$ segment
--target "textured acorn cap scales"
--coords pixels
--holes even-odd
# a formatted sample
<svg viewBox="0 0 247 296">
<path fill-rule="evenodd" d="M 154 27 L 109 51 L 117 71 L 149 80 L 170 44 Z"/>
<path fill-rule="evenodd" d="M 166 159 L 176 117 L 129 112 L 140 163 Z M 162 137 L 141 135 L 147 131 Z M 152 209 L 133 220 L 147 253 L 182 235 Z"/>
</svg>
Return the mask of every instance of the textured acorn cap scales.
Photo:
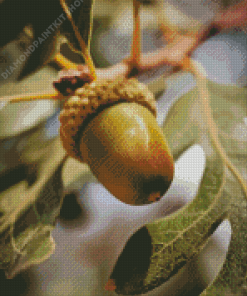
<svg viewBox="0 0 247 296">
<path fill-rule="evenodd" d="M 63 145 L 67 152 L 72 157 L 83 163 L 83 159 L 79 150 L 80 135 L 81 135 L 83 125 L 94 115 L 96 115 L 104 108 L 115 104 L 118 102 L 135 102 L 149 109 L 156 118 L 156 104 L 154 96 L 145 85 L 132 78 L 131 79 L 123 78 L 116 80 L 97 80 L 89 84 L 85 84 L 83 87 L 76 90 L 74 95 L 66 102 L 60 115 L 61 128 L 60 129 L 60 134 Z"/>
</svg>

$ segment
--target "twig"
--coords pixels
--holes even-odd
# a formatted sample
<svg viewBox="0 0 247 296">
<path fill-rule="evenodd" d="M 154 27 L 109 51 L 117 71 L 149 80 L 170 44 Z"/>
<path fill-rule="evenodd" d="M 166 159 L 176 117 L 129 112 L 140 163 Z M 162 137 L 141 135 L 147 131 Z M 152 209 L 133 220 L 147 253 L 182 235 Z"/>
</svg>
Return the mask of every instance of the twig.
<svg viewBox="0 0 247 296">
<path fill-rule="evenodd" d="M 6 101 L 9 103 L 17 103 L 26 101 L 43 100 L 59 100 L 63 98 L 64 98 L 61 94 L 55 91 L 54 92 L 48 93 L 36 93 L 20 95 L 7 96 L 0 98 L 0 101 Z"/>
<path fill-rule="evenodd" d="M 131 56 L 132 62 L 134 67 L 138 67 L 139 63 L 140 63 L 141 47 L 141 41 L 140 22 L 140 2 L 137 0 L 133 0 L 133 12 L 134 26 L 132 44 L 132 48 L 131 52 L 132 52 Z"/>
<path fill-rule="evenodd" d="M 137 50 L 136 40 L 133 36 L 137 33 L 137 29 L 133 35 L 132 56 L 128 58 L 119 63 L 107 68 L 95 70 L 96 74 L 102 76 L 97 78 L 104 77 L 110 79 L 114 79 L 114 75 L 120 76 L 129 77 L 135 76 L 144 72 L 147 70 L 153 69 L 159 67 L 163 65 L 168 65 L 176 67 L 176 71 L 179 69 L 188 70 L 190 62 L 188 57 L 193 51 L 201 42 L 206 40 L 205 33 L 208 30 L 205 28 L 200 32 L 196 34 L 184 35 L 177 33 L 173 30 L 164 37 L 168 37 L 168 45 L 155 51 L 145 54 L 141 54 L 141 52 Z M 54 60 L 62 67 L 75 69 L 79 70 L 79 67 L 85 71 L 88 68 L 84 65 L 76 65 L 60 54 L 57 54 Z M 130 71 L 135 67 L 137 71 Z M 174 35 L 171 38 L 170 33 Z M 138 59 L 137 65 L 135 64 Z M 134 54 L 134 48 L 136 49 Z M 132 57 L 135 55 L 137 57 Z"/>
<path fill-rule="evenodd" d="M 176 66 L 183 67 L 184 61 L 191 52 L 195 47 L 198 41 L 195 37 L 189 36 L 180 35 L 173 41 L 175 42 L 170 43 L 165 47 L 157 50 L 151 53 L 141 55 L 141 60 L 139 66 L 139 70 L 143 71 L 164 65 L 170 65 L 176 67 Z"/>
<path fill-rule="evenodd" d="M 78 65 L 72 62 L 68 59 L 64 57 L 61 53 L 57 53 L 54 58 L 54 61 L 63 69 L 68 69 L 66 70 L 73 69 L 77 69 Z"/>
</svg>

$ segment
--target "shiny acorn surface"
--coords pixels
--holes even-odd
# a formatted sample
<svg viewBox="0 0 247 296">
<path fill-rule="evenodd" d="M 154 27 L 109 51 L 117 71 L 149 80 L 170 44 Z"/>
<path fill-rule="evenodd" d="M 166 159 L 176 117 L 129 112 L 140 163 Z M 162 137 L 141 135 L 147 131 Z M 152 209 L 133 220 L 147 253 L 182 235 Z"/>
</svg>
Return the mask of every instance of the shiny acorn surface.
<svg viewBox="0 0 247 296">
<path fill-rule="evenodd" d="M 173 159 L 165 140 L 162 130 L 158 125 L 154 116 L 148 109 L 136 103 L 131 103 L 119 103 L 103 110 L 86 125 L 81 135 L 80 150 L 83 158 L 99 181 L 115 196 L 123 202 L 128 204 L 135 205 L 148 204 L 160 199 L 168 189 L 173 179 Z"/>
</svg>

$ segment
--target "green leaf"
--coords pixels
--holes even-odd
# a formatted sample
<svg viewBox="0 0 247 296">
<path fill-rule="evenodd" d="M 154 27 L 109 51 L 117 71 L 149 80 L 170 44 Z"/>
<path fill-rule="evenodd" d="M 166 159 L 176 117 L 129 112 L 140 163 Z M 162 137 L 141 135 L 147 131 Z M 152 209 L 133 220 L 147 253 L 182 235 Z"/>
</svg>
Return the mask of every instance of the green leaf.
<svg viewBox="0 0 247 296">
<path fill-rule="evenodd" d="M 246 200 L 242 195 L 236 194 L 231 201 L 231 206 L 229 212 L 229 220 L 231 224 L 232 231 L 232 235 L 231 240 L 226 259 L 222 268 L 219 274 L 216 278 L 211 284 L 200 296 L 223 296 L 234 295 L 241 296 L 246 295 L 247 291 L 247 254 L 246 250 L 247 232 L 247 205 Z"/>
<path fill-rule="evenodd" d="M 52 253 L 53 253 L 55 248 L 55 244 L 53 239 L 51 236 L 51 232 L 53 229 L 53 227 L 42 225 L 36 235 L 29 244 L 27 244 L 24 250 L 25 256 L 26 266 L 30 266 L 32 264 L 38 264 L 49 258 Z"/>
<path fill-rule="evenodd" d="M 32 264 L 41 262 L 47 258 L 55 248 L 50 234 L 60 210 L 63 197 L 63 188 L 61 174 L 61 169 L 66 158 L 64 150 L 59 139 L 57 139 L 50 144 L 49 152 L 47 151 L 45 159 L 39 157 L 37 162 L 29 165 L 35 165 L 35 170 L 32 172 L 34 180 L 30 186 L 26 180 L 21 181 L 0 194 L 0 237 L 2 242 L 0 245 L 0 265 L 10 277 L 14 275 L 21 270 L 26 268 Z"/>
<path fill-rule="evenodd" d="M 92 182 L 96 180 L 89 167 L 86 163 L 82 163 L 72 158 L 68 158 L 65 162 L 62 171 L 62 175 L 63 185 L 66 191 L 80 189 L 84 183 L 88 182 Z"/>
<path fill-rule="evenodd" d="M 238 295 L 241 296 L 247 294 L 247 254 L 246 250 L 247 232 L 247 200 L 237 181 L 232 175 L 228 174 L 227 181 L 226 190 L 231 197 L 228 218 L 231 224 L 232 231 L 232 235 L 230 244 L 225 262 L 220 272 L 214 281 L 210 285 L 201 295 L 206 296 Z M 242 175 L 244 179 L 245 184 L 247 184 L 247 125 L 246 121 L 247 115 L 247 89 L 234 86 L 223 87 L 212 82 L 208 82 L 208 87 L 213 98 L 211 103 L 215 120 L 218 124 L 219 130 L 219 137 L 231 161 Z M 218 101 L 216 105 L 216 97 Z"/>
<path fill-rule="evenodd" d="M 23 270 L 28 268 L 34 264 L 38 264 L 49 258 L 52 253 L 54 252 L 55 248 L 55 244 L 53 239 L 51 236 L 51 232 L 53 229 L 53 227 L 41 224 L 36 226 L 35 231 L 32 231 L 30 226 L 28 233 L 24 233 L 21 235 L 25 238 L 28 237 L 28 240 L 21 252 L 17 257 L 14 263 L 6 272 L 7 278 L 12 278 L 18 273 Z"/>
<path fill-rule="evenodd" d="M 191 97 L 191 93 L 188 93 L 178 100 L 169 111 L 163 128 L 165 136 L 168 142 L 173 154 L 174 158 L 177 159 L 186 149 L 194 144 L 199 142 L 200 130 L 200 126 L 195 121 L 192 116 L 193 112 L 197 113 L 198 111 L 197 107 L 196 96 Z"/>
<path fill-rule="evenodd" d="M 6 270 L 16 259 L 17 257 L 17 255 L 12 245 L 11 236 L 11 231 L 10 227 L 8 228 L 6 228 L 0 235 L 0 262 L 1 262 L 0 266 L 1 268 Z"/>
<path fill-rule="evenodd" d="M 51 100 L 37 100 L 32 102 L 27 102 L 13 103 L 9 104 L 0 110 L 0 138 L 12 137 L 22 133 L 34 127 L 43 122 L 56 111 L 59 103 Z M 19 81 L 10 82 L 5 84 L 0 87 L 0 97 L 8 96 L 26 94 L 31 93 L 48 92 L 46 93 L 53 92 L 52 82 L 57 76 L 57 72 L 49 66 L 47 66 L 42 69 L 29 77 L 18 82 Z"/>
<path fill-rule="evenodd" d="M 198 92 L 195 88 L 177 101 L 172 107 L 169 112 L 164 125 L 164 133 L 176 160 L 189 146 L 197 143 L 202 147 L 206 156 L 206 166 L 197 195 L 188 205 L 170 216 L 150 223 L 145 226 L 152 241 L 151 255 L 147 255 L 150 264 L 140 271 L 138 262 L 131 270 L 125 269 L 124 274 L 129 274 L 128 278 L 123 280 L 117 270 L 123 270 L 122 261 L 127 266 L 137 249 L 150 246 L 136 243 L 130 250 L 128 241 L 116 264 L 113 272 L 110 278 L 115 280 L 117 294 L 130 295 L 144 293 L 157 287 L 176 273 L 190 260 L 201 251 L 213 232 L 225 217 L 229 217 L 233 231 L 232 239 L 227 260 L 219 277 L 204 295 L 226 295 L 230 291 L 234 291 L 241 285 L 244 292 L 244 280 L 247 274 L 245 245 L 246 239 L 246 203 L 237 180 L 229 173 L 225 159 L 219 151 L 218 147 L 212 139 L 212 127 L 206 116 L 201 99 L 198 99 Z M 233 125 L 237 123 L 243 125 L 247 114 L 246 110 L 247 94 L 246 89 L 230 86 L 222 86 L 208 81 L 208 89 L 212 95 L 210 100 L 220 139 L 223 131 L 229 136 L 229 131 L 225 127 L 222 120 L 217 121 L 217 114 L 222 114 L 222 110 L 232 112 L 236 115 L 232 121 Z M 242 169 L 241 173 L 246 172 L 246 145 L 243 145 L 245 129 L 238 129 L 242 134 L 243 138 L 238 133 L 238 140 L 228 137 L 232 141 L 239 147 L 234 154 L 239 160 L 240 154 L 244 159 L 243 163 L 236 166 Z M 230 155 L 232 151 L 226 149 Z M 221 293 L 224 289 L 225 294 Z M 147 258 L 143 258 L 144 262 Z"/>
</svg>

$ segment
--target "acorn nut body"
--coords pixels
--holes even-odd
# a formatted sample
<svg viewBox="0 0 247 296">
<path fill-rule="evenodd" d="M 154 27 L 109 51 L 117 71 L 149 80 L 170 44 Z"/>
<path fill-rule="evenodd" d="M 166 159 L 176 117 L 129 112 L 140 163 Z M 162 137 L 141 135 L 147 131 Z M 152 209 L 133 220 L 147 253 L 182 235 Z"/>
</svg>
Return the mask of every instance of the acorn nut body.
<svg viewBox="0 0 247 296">
<path fill-rule="evenodd" d="M 77 91 L 77 98 L 69 99 L 60 117 L 62 125 L 60 131 L 62 141 L 69 155 L 87 163 L 96 177 L 112 194 L 125 203 L 135 205 L 148 204 L 160 199 L 169 187 L 173 178 L 173 160 L 162 131 L 155 119 L 156 110 L 153 96 L 146 86 L 133 79 L 124 79 L 119 81 L 94 82 L 83 88 Z M 89 100 L 89 104 L 82 105 L 83 100 Z M 100 104 L 96 102 L 96 95 Z"/>
</svg>

